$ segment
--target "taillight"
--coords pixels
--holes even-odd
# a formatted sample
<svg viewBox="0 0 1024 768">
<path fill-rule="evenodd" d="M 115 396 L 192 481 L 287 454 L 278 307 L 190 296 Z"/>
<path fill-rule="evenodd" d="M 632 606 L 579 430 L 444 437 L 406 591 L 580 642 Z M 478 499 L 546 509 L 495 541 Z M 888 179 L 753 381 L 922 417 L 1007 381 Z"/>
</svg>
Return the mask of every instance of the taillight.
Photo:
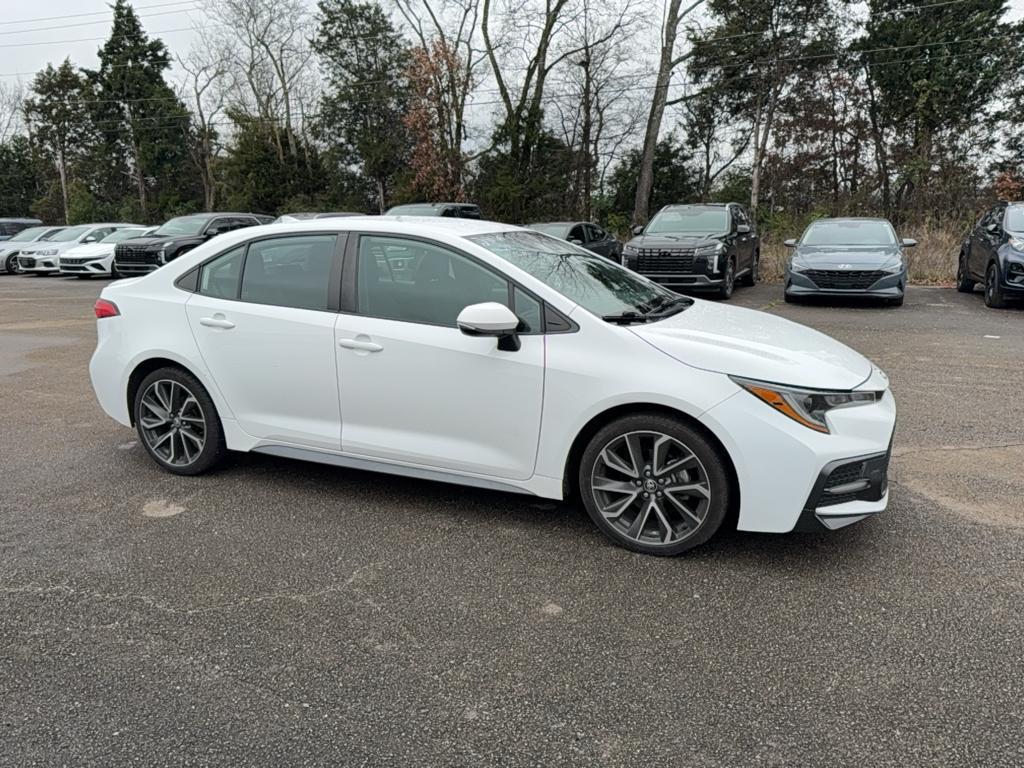
<svg viewBox="0 0 1024 768">
<path fill-rule="evenodd" d="M 120 312 L 116 304 L 108 300 L 100 298 L 95 302 L 94 307 L 95 316 L 99 319 L 119 316 Z"/>
</svg>

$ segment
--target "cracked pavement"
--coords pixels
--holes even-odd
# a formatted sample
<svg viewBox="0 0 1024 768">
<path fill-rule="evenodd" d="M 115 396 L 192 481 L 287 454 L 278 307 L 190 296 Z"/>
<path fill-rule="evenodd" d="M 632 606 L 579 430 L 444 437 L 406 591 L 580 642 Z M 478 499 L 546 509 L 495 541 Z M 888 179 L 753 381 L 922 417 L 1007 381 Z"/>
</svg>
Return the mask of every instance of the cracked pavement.
<svg viewBox="0 0 1024 768">
<path fill-rule="evenodd" d="M 904 308 L 785 306 L 778 284 L 738 290 L 733 300 L 817 327 L 862 351 L 889 372 L 899 409 L 890 510 L 876 519 L 832 534 L 755 535 L 727 532 L 683 559 L 638 556 L 609 546 L 579 510 L 547 501 L 257 456 L 239 456 L 214 476 L 184 479 L 162 473 L 146 458 L 133 433 L 106 418 L 94 401 L 85 368 L 95 340 L 91 306 L 102 283 L 0 275 L 0 765 L 21 766 L 394 766 L 808 766 L 1020 766 L 1024 758 L 1024 440 L 1017 402 L 1024 379 L 1024 308 L 997 312 L 949 289 L 912 288 Z"/>
</svg>

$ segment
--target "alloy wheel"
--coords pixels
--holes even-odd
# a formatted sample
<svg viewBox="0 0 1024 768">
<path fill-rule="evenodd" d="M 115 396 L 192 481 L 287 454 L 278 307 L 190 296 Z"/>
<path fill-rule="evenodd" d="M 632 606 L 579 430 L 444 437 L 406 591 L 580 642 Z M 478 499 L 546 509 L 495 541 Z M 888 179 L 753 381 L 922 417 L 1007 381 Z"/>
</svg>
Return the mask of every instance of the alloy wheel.
<svg viewBox="0 0 1024 768">
<path fill-rule="evenodd" d="M 17 274 L 21 272 L 20 267 L 17 256 L 9 256 L 6 262 L 6 271 L 10 274 Z"/>
<path fill-rule="evenodd" d="M 591 474 L 591 489 L 601 516 L 620 536 L 648 546 L 665 546 L 677 544 L 696 533 L 706 519 L 711 501 L 711 488 L 706 470 L 693 451 L 676 438 L 657 431 L 636 431 L 620 435 L 611 440 L 599 453 Z"/>
<path fill-rule="evenodd" d="M 194 463 L 201 455 L 207 439 L 208 429 L 205 415 L 195 395 L 179 382 L 167 379 L 160 379 L 149 385 L 141 397 L 139 417 L 140 431 L 150 451 L 164 463 L 178 467 L 186 467 Z"/>
</svg>

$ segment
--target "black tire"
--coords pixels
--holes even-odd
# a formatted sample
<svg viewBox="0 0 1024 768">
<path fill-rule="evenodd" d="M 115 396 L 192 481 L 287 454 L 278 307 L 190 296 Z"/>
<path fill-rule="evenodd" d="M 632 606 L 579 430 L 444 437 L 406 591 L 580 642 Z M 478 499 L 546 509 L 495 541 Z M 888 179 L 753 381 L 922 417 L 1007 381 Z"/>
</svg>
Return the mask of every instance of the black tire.
<svg viewBox="0 0 1024 768">
<path fill-rule="evenodd" d="M 82 280 L 86 280 L 91 278 L 91 275 L 87 274 L 77 274 L 74 276 L 78 279 Z"/>
<path fill-rule="evenodd" d="M 165 470 L 178 475 L 196 475 L 209 471 L 224 459 L 227 452 L 222 426 L 214 404 L 204 387 L 193 375 L 182 369 L 174 367 L 165 367 L 152 372 L 144 378 L 136 391 L 133 406 L 134 419 L 140 441 L 153 460 Z M 170 391 L 170 409 L 166 410 L 163 424 L 150 428 L 153 422 L 163 417 L 147 408 L 143 402 L 155 384 L 159 386 L 155 393 L 155 400 L 162 403 Z M 164 425 L 173 433 L 169 439 L 169 458 L 158 444 L 163 434 L 160 430 Z M 196 449 L 195 437 L 200 437 L 202 441 L 197 454 L 189 458 L 189 445 Z M 189 461 L 173 461 L 179 449 Z M 179 395 L 183 391 L 195 401 L 194 405 Z M 198 418 L 202 418 L 202 435 L 197 428 Z M 188 443 L 184 434 L 187 429 L 189 437 Z M 159 397 L 162 388 L 165 398 Z"/>
<path fill-rule="evenodd" d="M 110 273 L 110 279 L 115 280 L 122 278 L 120 274 L 117 270 L 116 267 L 112 262 Z"/>
<path fill-rule="evenodd" d="M 729 257 L 726 266 L 723 285 L 718 290 L 716 295 L 719 299 L 726 300 L 730 299 L 733 294 L 736 282 L 735 273 L 735 258 Z"/>
<path fill-rule="evenodd" d="M 991 308 L 1005 308 L 1006 302 L 1003 290 L 999 280 L 999 274 L 997 264 L 994 262 L 990 263 L 986 273 L 985 290 L 985 305 Z"/>
<path fill-rule="evenodd" d="M 794 296 L 784 292 L 784 299 L 785 303 L 790 304 L 800 304 L 799 300 Z"/>
<path fill-rule="evenodd" d="M 18 265 L 18 260 L 16 255 L 7 256 L 5 263 L 5 269 L 8 274 L 20 274 L 20 268 Z"/>
<path fill-rule="evenodd" d="M 747 287 L 753 287 L 759 282 L 759 265 L 760 255 L 758 251 L 754 256 L 750 271 L 741 278 L 740 279 L 740 284 Z"/>
<path fill-rule="evenodd" d="M 967 265 L 967 259 L 965 254 L 961 252 L 958 258 L 957 287 L 958 291 L 964 293 L 972 293 L 977 282 L 971 278 Z"/>
<path fill-rule="evenodd" d="M 642 413 L 619 418 L 600 429 L 589 442 L 582 456 L 577 478 L 579 494 L 587 512 L 599 530 L 617 545 L 641 553 L 663 556 L 675 556 L 706 542 L 717 532 L 729 510 L 731 493 L 727 461 L 702 434 L 681 420 L 655 413 Z M 638 461 L 630 460 L 630 465 L 637 465 L 635 478 L 607 460 L 606 456 L 620 457 L 625 449 L 630 457 L 635 454 L 629 440 L 637 441 Z M 667 446 L 661 449 L 643 450 L 644 441 Z M 612 518 L 608 509 L 621 503 L 626 505 Z M 694 458 L 678 460 L 687 450 Z M 686 502 L 693 506 L 687 513 Z"/>
</svg>

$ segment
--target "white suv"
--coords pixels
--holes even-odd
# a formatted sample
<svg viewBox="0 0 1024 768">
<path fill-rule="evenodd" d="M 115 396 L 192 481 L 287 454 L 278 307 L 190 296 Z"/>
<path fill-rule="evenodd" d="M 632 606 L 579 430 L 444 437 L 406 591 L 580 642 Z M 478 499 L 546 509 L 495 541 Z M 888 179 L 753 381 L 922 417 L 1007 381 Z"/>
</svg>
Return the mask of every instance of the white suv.
<svg viewBox="0 0 1024 768">
<path fill-rule="evenodd" d="M 67 227 L 42 242 L 35 243 L 20 250 L 18 258 L 18 265 L 21 272 L 31 274 L 53 274 L 60 272 L 59 256 L 78 246 L 98 242 L 117 229 L 140 226 L 127 223 L 95 223 Z"/>
<path fill-rule="evenodd" d="M 487 221 L 366 216 L 256 227 L 221 235 L 143 278 L 108 285 L 97 302 L 98 344 L 89 367 L 102 409 L 121 423 L 135 426 L 145 449 L 160 466 L 177 474 L 197 474 L 215 466 L 230 448 L 559 499 L 578 496 L 600 530 L 623 547 L 654 554 L 677 554 L 709 539 L 733 510 L 742 530 L 774 532 L 837 528 L 884 510 L 888 499 L 886 476 L 896 409 L 885 375 L 862 356 L 821 333 L 769 314 L 680 296 L 607 259 L 541 233 Z"/>
</svg>

